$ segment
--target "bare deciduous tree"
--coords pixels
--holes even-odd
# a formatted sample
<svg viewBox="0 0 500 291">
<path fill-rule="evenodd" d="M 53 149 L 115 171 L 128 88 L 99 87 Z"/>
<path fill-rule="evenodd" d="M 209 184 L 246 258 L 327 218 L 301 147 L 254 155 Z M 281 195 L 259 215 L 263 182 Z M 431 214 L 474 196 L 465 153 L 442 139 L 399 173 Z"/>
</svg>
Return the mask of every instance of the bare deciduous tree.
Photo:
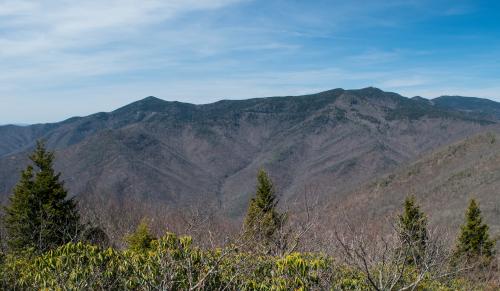
<svg viewBox="0 0 500 291">
<path fill-rule="evenodd" d="M 446 247 L 446 237 L 437 230 L 429 231 L 426 246 L 422 252 L 416 253 L 414 247 L 407 247 L 407 243 L 400 234 L 400 229 L 393 228 L 393 233 L 385 235 L 368 234 L 363 228 L 357 229 L 346 220 L 341 229 L 337 229 L 334 233 L 335 242 L 338 247 L 336 256 L 343 259 L 345 264 L 364 273 L 372 288 L 376 290 L 415 290 L 424 279 L 440 279 L 450 277 L 471 268 L 466 264 L 453 266 L 449 264 L 452 254 Z M 408 257 L 413 257 L 413 260 L 408 260 Z"/>
</svg>

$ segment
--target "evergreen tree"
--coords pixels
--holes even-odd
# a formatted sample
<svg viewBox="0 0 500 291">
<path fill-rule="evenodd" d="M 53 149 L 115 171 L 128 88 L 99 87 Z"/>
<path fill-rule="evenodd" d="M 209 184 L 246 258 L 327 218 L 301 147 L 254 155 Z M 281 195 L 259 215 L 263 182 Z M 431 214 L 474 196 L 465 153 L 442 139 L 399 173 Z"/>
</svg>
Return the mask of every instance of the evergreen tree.
<svg viewBox="0 0 500 291">
<path fill-rule="evenodd" d="M 258 174 L 257 181 L 258 182 L 255 197 L 250 200 L 244 224 L 244 235 L 251 244 L 254 249 L 263 248 L 262 251 L 269 252 L 272 247 L 276 247 L 279 239 L 277 236 L 277 232 L 284 222 L 285 216 L 279 213 L 277 209 L 278 202 L 272 182 L 265 171 L 261 169 Z"/>
<path fill-rule="evenodd" d="M 427 223 L 427 217 L 420 209 L 420 208 L 416 203 L 414 195 L 406 198 L 404 205 L 404 211 L 399 217 L 398 223 L 399 231 L 399 235 L 403 245 L 402 251 L 406 252 L 407 262 L 411 264 L 419 264 L 424 255 L 428 238 Z"/>
<path fill-rule="evenodd" d="M 475 200 L 472 198 L 465 215 L 465 222 L 462 226 L 461 231 L 459 235 L 455 254 L 458 257 L 465 257 L 469 259 L 475 259 L 484 258 L 488 260 L 494 256 L 495 252 L 494 248 L 495 246 L 495 242 L 489 238 L 488 227 L 482 220 L 481 212 L 479 207 Z"/>
<path fill-rule="evenodd" d="M 137 227 L 135 232 L 125 237 L 125 240 L 127 244 L 129 249 L 139 252 L 147 250 L 151 247 L 151 242 L 155 239 L 150 233 L 149 225 L 144 218 Z"/>
<path fill-rule="evenodd" d="M 44 143 L 39 141 L 34 152 L 30 157 L 33 164 L 28 166 L 22 173 L 20 180 L 14 189 L 14 193 L 10 198 L 10 203 L 5 209 L 4 221 L 7 234 L 7 244 L 12 251 L 16 251 L 31 248 L 40 253 L 77 239 L 81 227 L 75 201 L 67 198 L 67 193 L 60 179 L 60 173 L 56 174 L 53 168 L 54 154 L 46 150 Z"/>
</svg>

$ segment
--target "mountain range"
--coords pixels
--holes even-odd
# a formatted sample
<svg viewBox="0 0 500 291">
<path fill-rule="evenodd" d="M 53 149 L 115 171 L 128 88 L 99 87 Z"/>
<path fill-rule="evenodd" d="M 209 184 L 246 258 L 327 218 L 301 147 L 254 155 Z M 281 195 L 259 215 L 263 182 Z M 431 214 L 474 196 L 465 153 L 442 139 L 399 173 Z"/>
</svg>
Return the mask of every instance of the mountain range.
<svg viewBox="0 0 500 291">
<path fill-rule="evenodd" d="M 27 156 L 38 139 L 44 139 L 49 148 L 56 151 L 56 165 L 72 195 L 92 205 L 120 207 L 132 203 L 160 207 L 167 211 L 178 211 L 200 203 L 216 208 L 228 218 L 240 219 L 254 190 L 257 171 L 261 168 L 266 169 L 275 182 L 282 203 L 295 200 L 313 187 L 319 200 L 335 209 L 347 209 L 360 217 L 381 218 L 400 206 L 406 194 L 416 194 L 431 213 L 439 213 L 435 218 L 454 226 L 463 213 L 468 197 L 476 196 L 485 207 L 486 217 L 496 231 L 500 225 L 500 170 L 499 166 L 500 140 L 497 136 L 500 120 L 500 103 L 481 98 L 450 96 L 427 99 L 420 97 L 407 98 L 395 93 L 370 87 L 357 90 L 336 89 L 310 95 L 260 98 L 244 100 L 227 100 L 201 105 L 165 101 L 151 96 L 108 113 L 98 113 L 84 117 L 76 117 L 57 123 L 18 126 L 12 125 L 0 126 L 0 201 L 5 203 L 22 170 L 28 163 Z"/>
</svg>

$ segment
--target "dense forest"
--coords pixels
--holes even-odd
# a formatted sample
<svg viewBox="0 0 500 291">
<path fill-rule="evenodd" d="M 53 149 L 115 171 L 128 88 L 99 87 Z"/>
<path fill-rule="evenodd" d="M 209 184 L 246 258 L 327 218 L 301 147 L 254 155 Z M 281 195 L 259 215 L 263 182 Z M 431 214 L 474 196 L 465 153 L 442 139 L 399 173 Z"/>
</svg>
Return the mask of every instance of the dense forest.
<svg viewBox="0 0 500 291">
<path fill-rule="evenodd" d="M 363 225 L 351 223 L 348 219 L 326 227 L 307 200 L 299 216 L 281 206 L 270 175 L 263 169 L 258 172 L 255 194 L 248 204 L 246 215 L 238 232 L 227 232 L 220 228 L 194 228 L 211 219 L 200 216 L 188 223 L 189 227 L 177 234 L 164 229 L 161 235 L 151 229 L 153 217 L 145 217 L 138 223 L 135 231 L 118 238 L 109 235 L 112 231 L 109 223 L 90 215 L 77 202 L 77 198 L 70 198 L 59 173 L 54 170 L 54 153 L 46 149 L 44 142 L 39 142 L 7 203 L 2 209 L 0 240 L 0 288 L 6 290 L 238 290 L 498 290 L 500 283 L 496 238 L 483 220 L 479 204 L 472 198 L 464 212 L 464 220 L 456 238 L 447 236 L 445 231 L 429 227 L 428 218 L 413 195 L 407 197 L 398 215 L 388 220 L 386 226 L 390 231 L 378 233 L 364 229 Z M 321 235 L 321 228 L 333 229 L 330 236 Z"/>
</svg>

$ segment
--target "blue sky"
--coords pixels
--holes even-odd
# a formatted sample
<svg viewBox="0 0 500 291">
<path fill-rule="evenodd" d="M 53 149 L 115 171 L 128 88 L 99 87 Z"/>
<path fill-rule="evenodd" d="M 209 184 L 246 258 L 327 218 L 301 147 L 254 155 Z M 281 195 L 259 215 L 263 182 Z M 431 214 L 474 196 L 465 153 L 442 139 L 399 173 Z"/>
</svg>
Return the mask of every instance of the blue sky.
<svg viewBox="0 0 500 291">
<path fill-rule="evenodd" d="M 100 0 L 75 1 L 59 0 L 2 0 L 0 7 L 0 123 L 26 123 L 58 121 L 72 116 L 110 110 L 150 95 L 164 99 L 196 103 L 207 103 L 222 99 L 237 99 L 266 96 L 305 94 L 339 87 L 354 88 L 373 86 L 411 96 L 434 97 L 447 94 L 486 97 L 500 101 L 500 5 L 498 1 L 391 1 L 369 1 L 191 0 L 139 1 L 123 0 L 116 1 Z"/>
</svg>

